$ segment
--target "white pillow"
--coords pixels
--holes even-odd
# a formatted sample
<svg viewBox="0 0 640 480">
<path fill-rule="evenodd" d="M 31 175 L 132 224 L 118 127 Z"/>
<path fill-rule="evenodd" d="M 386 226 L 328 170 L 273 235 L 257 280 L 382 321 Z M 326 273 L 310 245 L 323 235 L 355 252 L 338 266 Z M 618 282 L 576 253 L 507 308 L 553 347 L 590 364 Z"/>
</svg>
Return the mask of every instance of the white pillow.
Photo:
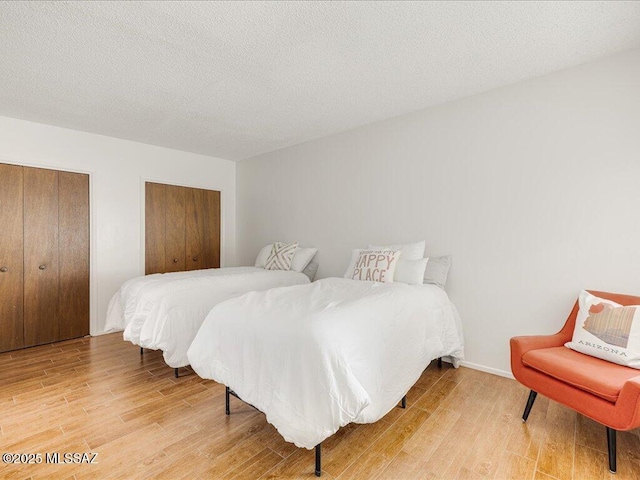
<svg viewBox="0 0 640 480">
<path fill-rule="evenodd" d="M 424 284 L 435 284 L 444 290 L 448 275 L 451 264 L 451 255 L 446 255 L 444 256 L 436 257 L 430 256 L 424 274 Z"/>
<path fill-rule="evenodd" d="M 428 262 L 428 258 L 424 258 L 417 260 L 408 260 L 401 258 L 398 262 L 394 275 L 394 282 L 405 283 L 411 285 L 423 285 L 423 279 Z"/>
<path fill-rule="evenodd" d="M 352 278 L 354 280 L 367 281 L 371 281 L 383 283 L 393 283 L 394 279 L 394 274 L 401 252 L 392 250 L 362 250 L 355 263 Z"/>
<path fill-rule="evenodd" d="M 287 244 L 279 242 L 275 242 L 273 246 L 270 254 L 266 261 L 265 268 L 267 270 L 281 270 L 288 271 L 290 270 L 293 257 L 297 248 L 297 242 Z"/>
<path fill-rule="evenodd" d="M 266 263 L 266 261 L 270 254 L 273 246 L 273 244 L 269 244 L 261 249 L 256 259 L 255 263 L 255 267 L 264 268 Z"/>
<path fill-rule="evenodd" d="M 352 250 L 352 255 L 347 269 L 344 275 L 344 278 L 349 278 L 350 280 L 353 276 L 354 269 L 356 262 L 359 258 L 360 254 L 364 249 L 356 249 Z"/>
<path fill-rule="evenodd" d="M 291 271 L 302 272 L 315 256 L 318 250 L 317 248 L 304 248 L 298 247 L 295 252 L 291 266 Z"/>
<path fill-rule="evenodd" d="M 579 309 L 576 320 L 572 341 L 565 344 L 565 346 L 579 352 L 608 361 L 633 368 L 640 369 L 640 305 L 630 306 L 623 306 L 614 302 L 594 296 L 588 292 L 582 291 L 579 297 Z"/>
<path fill-rule="evenodd" d="M 317 248 L 304 248 L 298 247 L 295 252 L 291 267 L 291 271 L 301 272 L 306 268 L 316 254 L 318 250 Z M 254 267 L 265 268 L 266 261 L 270 254 L 273 246 L 273 244 L 269 244 L 261 249 L 255 261 Z"/>
<path fill-rule="evenodd" d="M 387 246 L 375 246 L 369 245 L 368 248 L 370 250 L 397 250 L 401 251 L 403 260 L 419 260 L 424 257 L 425 247 L 426 242 L 424 241 L 408 244 L 402 244 Z"/>
</svg>

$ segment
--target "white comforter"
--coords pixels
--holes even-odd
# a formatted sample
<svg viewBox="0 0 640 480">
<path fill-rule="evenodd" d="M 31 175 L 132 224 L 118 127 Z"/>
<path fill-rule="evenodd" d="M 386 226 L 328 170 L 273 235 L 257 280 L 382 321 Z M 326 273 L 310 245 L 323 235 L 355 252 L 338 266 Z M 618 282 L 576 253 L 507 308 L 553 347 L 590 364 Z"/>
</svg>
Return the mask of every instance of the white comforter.
<svg viewBox="0 0 640 480">
<path fill-rule="evenodd" d="M 245 401 L 262 410 L 284 438 L 300 447 L 312 448 L 350 422 L 369 423 L 377 421 L 393 408 L 417 380 L 432 359 L 447 355 L 451 356 L 456 366 L 463 357 L 463 337 L 458 313 L 444 291 L 433 285 L 412 286 L 398 283 L 386 284 L 337 278 L 328 278 L 306 285 L 249 293 L 220 304 L 211 310 L 188 351 L 189 363 L 201 377 L 215 380 L 231 388 Z"/>
<path fill-rule="evenodd" d="M 124 330 L 124 339 L 145 348 L 162 350 L 165 361 L 168 365 L 175 368 L 188 365 L 187 350 L 207 314 L 217 303 L 253 290 L 265 290 L 270 288 L 309 283 L 309 279 L 305 274 L 289 271 L 273 271 L 252 267 L 234 267 L 152 275 L 135 278 L 124 283 L 111 300 L 108 309 L 107 316 L 106 331 Z"/>
</svg>

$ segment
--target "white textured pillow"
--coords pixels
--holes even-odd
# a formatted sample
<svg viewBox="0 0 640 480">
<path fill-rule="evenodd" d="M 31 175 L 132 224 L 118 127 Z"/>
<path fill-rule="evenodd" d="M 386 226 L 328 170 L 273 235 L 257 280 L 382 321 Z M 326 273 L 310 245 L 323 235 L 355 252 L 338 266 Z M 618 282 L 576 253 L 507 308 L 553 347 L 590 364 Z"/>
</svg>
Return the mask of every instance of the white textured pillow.
<svg viewBox="0 0 640 480">
<path fill-rule="evenodd" d="M 393 283 L 394 279 L 394 274 L 401 252 L 390 250 L 362 250 L 355 263 L 352 278 L 353 280 L 370 281 L 385 283 Z"/>
<path fill-rule="evenodd" d="M 315 248 L 304 248 L 298 247 L 295 252 L 291 265 L 291 271 L 301 272 L 304 270 L 314 257 L 319 249 Z"/>
<path fill-rule="evenodd" d="M 360 254 L 364 249 L 356 249 L 352 250 L 352 255 L 347 269 L 344 275 L 344 278 L 349 278 L 350 280 L 353 276 L 354 269 L 356 262 L 359 258 Z"/>
<path fill-rule="evenodd" d="M 451 264 L 451 256 L 448 255 L 436 257 L 430 256 L 424 274 L 424 284 L 435 284 L 444 290 L 448 275 Z"/>
<path fill-rule="evenodd" d="M 640 369 L 640 305 L 630 306 L 623 306 L 614 302 L 594 296 L 586 291 L 582 291 L 579 297 L 579 309 L 576 320 L 572 341 L 565 344 L 565 346 L 581 353 L 633 368 Z"/>
<path fill-rule="evenodd" d="M 428 262 L 428 258 L 424 258 L 417 260 L 408 260 L 401 258 L 398 262 L 394 275 L 394 282 L 398 282 L 413 285 L 423 285 L 423 279 Z"/>
<path fill-rule="evenodd" d="M 302 272 L 311 261 L 316 254 L 318 250 L 317 248 L 304 248 L 298 247 L 295 252 L 290 270 L 298 272 Z M 265 268 L 267 259 L 271 253 L 274 244 L 269 244 L 261 249 L 256 259 L 254 267 Z"/>
<path fill-rule="evenodd" d="M 387 246 L 375 246 L 369 245 L 368 248 L 370 250 L 397 250 L 401 251 L 403 260 L 419 260 L 424 257 L 425 247 L 426 242 L 424 241 L 408 244 L 402 244 Z"/>
<path fill-rule="evenodd" d="M 255 267 L 264 268 L 266 263 L 266 261 L 270 254 L 273 246 L 273 244 L 269 244 L 261 249 L 256 259 L 255 263 Z"/>
<path fill-rule="evenodd" d="M 291 265 L 297 246 L 297 242 L 288 244 L 278 242 L 274 243 L 270 254 L 266 261 L 264 269 L 269 270 L 281 270 L 290 271 Z"/>
</svg>

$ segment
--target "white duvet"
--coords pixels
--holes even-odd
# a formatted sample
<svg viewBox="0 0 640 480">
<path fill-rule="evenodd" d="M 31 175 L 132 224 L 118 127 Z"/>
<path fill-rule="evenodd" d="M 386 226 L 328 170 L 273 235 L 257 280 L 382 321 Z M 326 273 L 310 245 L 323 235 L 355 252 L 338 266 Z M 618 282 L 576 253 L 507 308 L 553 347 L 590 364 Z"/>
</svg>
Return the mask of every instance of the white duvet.
<svg viewBox="0 0 640 480">
<path fill-rule="evenodd" d="M 312 448 L 348 423 L 369 423 L 377 421 L 396 405 L 418 379 L 431 360 L 449 354 L 456 366 L 463 357 L 463 339 L 459 315 L 444 290 L 432 285 L 412 286 L 400 283 L 386 284 L 338 278 L 328 278 L 306 285 L 250 293 L 219 304 L 211 310 L 188 351 L 189 363 L 201 377 L 215 380 L 231 388 L 244 400 L 265 413 L 268 421 L 276 427 L 284 439 L 300 447 Z"/>
<path fill-rule="evenodd" d="M 252 267 L 233 267 L 151 275 L 135 278 L 124 283 L 119 290 L 110 301 L 107 314 L 106 331 L 124 330 L 124 339 L 145 348 L 162 350 L 165 361 L 168 365 L 175 368 L 188 365 L 187 351 L 206 315 L 217 303 L 253 290 L 265 290 L 270 288 L 309 283 L 309 278 L 301 273 L 289 271 L 273 271 Z"/>
</svg>

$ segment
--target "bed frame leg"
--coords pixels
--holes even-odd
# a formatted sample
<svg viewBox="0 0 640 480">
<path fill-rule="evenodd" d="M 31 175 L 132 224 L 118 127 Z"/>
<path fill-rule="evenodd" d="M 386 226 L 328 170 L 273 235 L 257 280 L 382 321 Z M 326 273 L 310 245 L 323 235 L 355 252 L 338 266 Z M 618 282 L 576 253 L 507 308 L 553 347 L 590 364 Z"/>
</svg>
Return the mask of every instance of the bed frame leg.
<svg viewBox="0 0 640 480">
<path fill-rule="evenodd" d="M 175 378 L 179 378 L 179 368 L 175 368 L 174 370 L 174 374 Z"/>
<path fill-rule="evenodd" d="M 144 348 L 142 347 L 140 347 L 140 355 L 143 355 L 144 351 Z"/>
<path fill-rule="evenodd" d="M 438 364 L 438 368 L 442 368 L 442 357 L 439 357 L 438 359 L 437 366 Z"/>
<path fill-rule="evenodd" d="M 230 398 L 229 387 L 226 387 L 225 394 L 225 413 L 226 415 L 230 415 Z"/>
<path fill-rule="evenodd" d="M 406 409 L 407 405 L 407 396 L 405 395 L 402 399 L 401 403 L 401 407 L 404 409 Z"/>
<path fill-rule="evenodd" d="M 315 448 L 315 476 L 319 478 L 322 474 L 321 469 L 321 445 L 323 444 L 319 443 Z"/>
</svg>

